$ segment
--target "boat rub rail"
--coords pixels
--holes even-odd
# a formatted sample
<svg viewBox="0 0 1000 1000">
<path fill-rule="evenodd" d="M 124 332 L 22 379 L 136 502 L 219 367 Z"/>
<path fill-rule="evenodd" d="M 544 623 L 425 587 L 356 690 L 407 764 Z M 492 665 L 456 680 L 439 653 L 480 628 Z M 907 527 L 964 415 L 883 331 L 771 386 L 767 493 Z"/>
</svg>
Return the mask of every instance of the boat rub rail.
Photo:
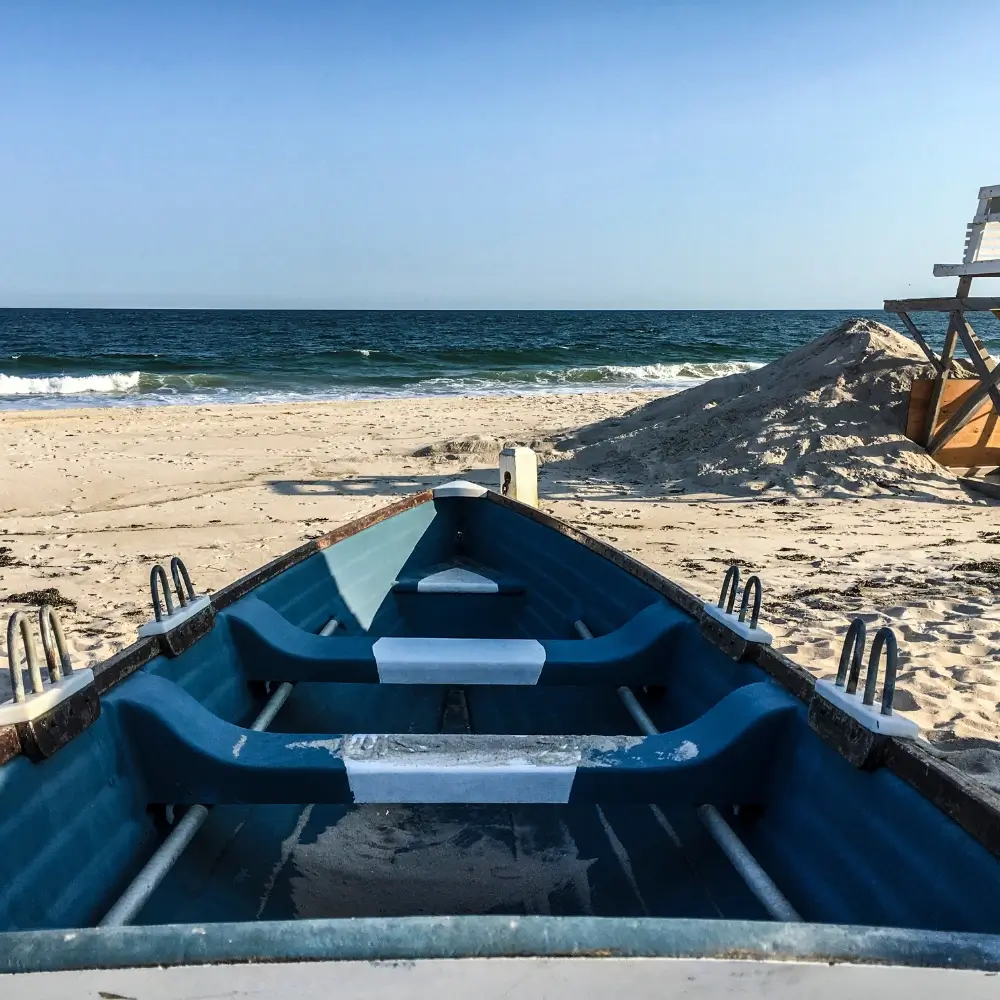
<svg viewBox="0 0 1000 1000">
<path fill-rule="evenodd" d="M 406 962 L 442 959 L 535 958 L 598 958 L 707 959 L 755 962 L 801 962 L 859 966 L 906 966 L 925 969 L 965 969 L 988 975 L 1000 973 L 1000 951 L 993 935 L 854 926 L 678 918 L 636 918 L 464 916 L 334 919 L 111 928 L 9 932 L 0 943 L 0 974 L 105 969 L 327 961 Z"/>
</svg>

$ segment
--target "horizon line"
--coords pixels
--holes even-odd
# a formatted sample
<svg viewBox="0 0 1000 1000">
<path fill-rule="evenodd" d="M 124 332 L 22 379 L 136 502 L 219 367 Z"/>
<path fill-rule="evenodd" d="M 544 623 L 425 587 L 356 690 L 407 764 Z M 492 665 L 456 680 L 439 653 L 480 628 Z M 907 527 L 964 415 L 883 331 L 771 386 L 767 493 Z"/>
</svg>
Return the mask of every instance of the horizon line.
<svg viewBox="0 0 1000 1000">
<path fill-rule="evenodd" d="M 162 312 L 403 312 L 487 312 L 491 313 L 558 312 L 851 312 L 885 312 L 883 306 L 781 306 L 775 307 L 753 306 L 697 307 L 669 306 L 460 306 L 322 306 L 292 305 L 243 306 L 153 305 L 134 306 L 126 305 L 0 305 L 0 312 L 13 311 L 95 311 Z"/>
</svg>

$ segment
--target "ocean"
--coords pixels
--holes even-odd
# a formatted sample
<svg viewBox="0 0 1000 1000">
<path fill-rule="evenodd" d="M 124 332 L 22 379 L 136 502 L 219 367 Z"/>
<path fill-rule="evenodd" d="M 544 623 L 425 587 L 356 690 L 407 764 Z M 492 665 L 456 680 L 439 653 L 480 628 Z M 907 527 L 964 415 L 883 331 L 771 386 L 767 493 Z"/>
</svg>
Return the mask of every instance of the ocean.
<svg viewBox="0 0 1000 1000">
<path fill-rule="evenodd" d="M 0 309 L 0 409 L 303 401 L 438 395 L 675 389 L 764 365 L 852 316 L 867 316 L 901 329 L 897 318 L 878 311 L 255 311 L 46 309 Z M 944 317 L 933 317 L 931 340 L 939 344 L 944 331 Z"/>
</svg>

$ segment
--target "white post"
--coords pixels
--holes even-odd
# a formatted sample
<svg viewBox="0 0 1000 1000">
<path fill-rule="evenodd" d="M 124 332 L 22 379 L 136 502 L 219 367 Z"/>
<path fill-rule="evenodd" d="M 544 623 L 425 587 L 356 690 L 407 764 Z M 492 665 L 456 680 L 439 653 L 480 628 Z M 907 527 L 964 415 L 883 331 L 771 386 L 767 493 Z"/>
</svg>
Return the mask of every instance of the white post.
<svg viewBox="0 0 1000 1000">
<path fill-rule="evenodd" d="M 503 448 L 499 457 L 500 492 L 507 497 L 532 506 L 538 507 L 537 472 L 538 465 L 535 453 L 528 447 Z"/>
</svg>

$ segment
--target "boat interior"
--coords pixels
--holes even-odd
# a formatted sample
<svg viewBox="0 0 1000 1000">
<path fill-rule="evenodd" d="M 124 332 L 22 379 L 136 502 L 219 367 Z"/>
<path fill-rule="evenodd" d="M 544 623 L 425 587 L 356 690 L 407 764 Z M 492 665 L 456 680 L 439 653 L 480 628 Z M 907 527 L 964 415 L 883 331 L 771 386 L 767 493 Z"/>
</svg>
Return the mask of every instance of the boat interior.
<svg viewBox="0 0 1000 1000">
<path fill-rule="evenodd" d="M 17 755 L 0 768 L 0 929 L 89 928 L 102 923 L 176 828 L 199 809 L 208 813 L 128 922 L 140 925 L 349 917 L 524 915 L 783 920 L 1000 933 L 1000 862 L 916 790 L 885 768 L 857 769 L 808 726 L 806 706 L 754 662 L 734 660 L 703 635 L 698 619 L 596 546 L 527 515 L 515 504 L 441 493 L 368 525 L 215 602 L 213 627 L 177 655 L 160 652 L 101 695 L 99 718 L 45 761 Z"/>
</svg>

